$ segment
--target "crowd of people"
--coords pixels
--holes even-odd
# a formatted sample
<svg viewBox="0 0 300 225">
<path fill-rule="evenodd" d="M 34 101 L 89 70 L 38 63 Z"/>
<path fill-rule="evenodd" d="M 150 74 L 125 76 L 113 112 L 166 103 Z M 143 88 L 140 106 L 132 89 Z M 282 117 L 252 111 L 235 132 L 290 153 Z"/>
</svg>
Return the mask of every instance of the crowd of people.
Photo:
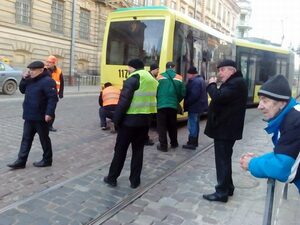
<svg viewBox="0 0 300 225">
<path fill-rule="evenodd" d="M 129 181 L 132 189 L 140 186 L 143 163 L 144 146 L 155 144 L 148 134 L 152 118 L 156 115 L 158 138 L 157 151 L 167 152 L 171 148 L 176 149 L 179 145 L 177 137 L 177 114 L 181 113 L 181 101 L 184 100 L 183 109 L 187 114 L 188 120 L 187 125 L 189 134 L 187 142 L 182 148 L 194 150 L 198 147 L 200 127 L 200 117 L 203 112 L 207 112 L 207 122 L 203 133 L 213 139 L 217 182 L 214 193 L 204 194 L 203 198 L 209 201 L 227 202 L 230 196 L 233 196 L 235 188 L 232 177 L 232 160 L 233 148 L 236 141 L 242 139 L 248 92 L 248 88 L 241 72 L 233 60 L 226 59 L 217 64 L 218 76 L 210 77 L 206 82 L 204 76 L 198 73 L 197 68 L 192 65 L 187 71 L 185 82 L 181 75 L 176 73 L 176 65 L 172 62 L 167 63 L 164 72 L 159 73 L 159 66 L 155 63 L 151 64 L 150 71 L 145 70 L 143 61 L 139 59 L 133 59 L 128 62 L 129 77 L 125 80 L 121 90 L 107 81 L 99 95 L 99 113 L 101 130 L 108 130 L 107 119 L 110 119 L 117 134 L 113 157 L 108 173 L 102 181 L 113 187 L 117 186 L 117 180 L 123 168 L 129 146 L 131 145 L 132 151 Z M 292 96 L 290 87 L 285 77 L 281 75 L 275 75 L 263 84 L 258 92 L 259 98 L 258 109 L 262 111 L 268 124 L 266 131 L 273 136 L 274 150 L 270 153 L 260 156 L 250 152 L 243 155 L 240 160 L 241 167 L 245 170 L 249 170 L 252 175 L 259 178 L 273 178 L 283 182 L 293 182 L 300 191 L 300 137 L 300 106 Z M 23 116 L 24 122 L 23 135 L 19 152 L 16 161 L 7 166 L 13 169 L 21 169 L 25 168 L 27 160 L 35 134 L 38 133 L 43 151 L 42 161 L 32 163 L 37 167 L 43 167 L 52 166 L 52 149 L 49 131 L 56 131 L 53 126 L 58 99 L 63 97 L 64 84 L 61 70 L 57 65 L 57 57 L 49 56 L 45 64 L 40 61 L 34 61 L 28 65 L 29 72 L 23 75 L 19 88 L 25 96 L 23 104 Z M 208 105 L 208 95 L 211 99 Z"/>
</svg>

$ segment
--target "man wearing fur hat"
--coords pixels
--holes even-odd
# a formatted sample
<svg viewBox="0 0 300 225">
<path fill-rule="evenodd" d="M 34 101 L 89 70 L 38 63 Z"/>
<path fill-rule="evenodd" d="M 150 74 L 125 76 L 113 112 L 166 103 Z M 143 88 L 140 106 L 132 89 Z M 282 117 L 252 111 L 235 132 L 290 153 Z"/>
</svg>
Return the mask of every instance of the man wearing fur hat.
<svg viewBox="0 0 300 225">
<path fill-rule="evenodd" d="M 62 71 L 57 65 L 58 60 L 55 56 L 51 55 L 47 58 L 45 66 L 50 74 L 52 79 L 54 80 L 56 84 L 57 94 L 60 99 L 63 98 L 64 88 L 64 80 Z M 55 116 L 49 124 L 49 131 L 55 132 L 58 130 L 52 127 L 55 119 Z"/>
<path fill-rule="evenodd" d="M 58 99 L 56 93 L 55 82 L 50 78 L 48 73 L 44 67 L 44 63 L 40 61 L 34 61 L 27 66 L 29 69 L 28 73 L 24 74 L 19 86 L 20 92 L 25 94 L 23 105 L 23 116 L 24 122 L 23 135 L 20 148 L 18 155 L 18 159 L 13 163 L 6 165 L 13 169 L 21 169 L 25 168 L 27 160 L 35 134 L 38 133 L 43 151 L 43 157 L 41 161 L 32 163 L 36 167 L 46 167 L 52 165 L 52 150 L 51 141 L 49 135 L 48 123 L 51 121 L 54 115 Z"/>
<path fill-rule="evenodd" d="M 263 114 L 268 124 L 265 129 L 268 134 L 273 134 L 272 139 L 274 146 L 273 151 L 257 157 L 254 153 L 247 153 L 242 156 L 240 160 L 240 164 L 243 169 L 249 171 L 254 176 L 260 178 L 272 178 L 287 183 L 291 182 L 295 184 L 300 192 L 300 166 L 299 168 L 300 159 L 300 105 L 295 99 L 291 97 L 291 90 L 287 80 L 283 75 L 278 75 L 271 78 L 262 85 L 258 93 L 260 101 L 259 102 L 258 108 Z"/>
<path fill-rule="evenodd" d="M 144 63 L 139 59 L 133 59 L 128 62 L 129 77 L 124 83 L 120 96 L 119 101 L 114 114 L 113 121 L 118 128 L 118 132 L 115 147 L 114 155 L 110 167 L 108 175 L 104 178 L 104 182 L 113 187 L 117 185 L 117 180 L 122 170 L 125 161 L 128 148 L 131 143 L 132 148 L 131 169 L 129 179 L 131 184 L 130 188 L 137 188 L 140 184 L 140 177 L 142 168 L 144 143 L 148 134 L 149 124 L 151 118 L 151 114 L 157 112 L 156 101 L 156 95 L 158 83 L 151 75 L 148 71 L 144 70 Z"/>
<path fill-rule="evenodd" d="M 248 93 L 246 84 L 240 71 L 237 71 L 237 67 L 235 62 L 231 60 L 224 60 L 217 66 L 219 75 L 218 79 L 221 83 L 220 87 L 217 86 L 217 78 L 212 76 L 209 80 L 209 83 L 207 87 L 207 91 L 211 99 L 211 100 L 208 110 L 208 117 L 206 127 L 204 133 L 208 136 L 214 139 L 215 158 L 216 168 L 217 184 L 215 187 L 215 192 L 211 194 L 207 194 L 203 195 L 203 198 L 209 201 L 213 201 L 228 202 L 228 196 L 232 196 L 234 192 L 234 186 L 232 178 L 232 163 L 231 159 L 233 151 L 233 147 L 236 141 L 242 138 Z"/>
</svg>

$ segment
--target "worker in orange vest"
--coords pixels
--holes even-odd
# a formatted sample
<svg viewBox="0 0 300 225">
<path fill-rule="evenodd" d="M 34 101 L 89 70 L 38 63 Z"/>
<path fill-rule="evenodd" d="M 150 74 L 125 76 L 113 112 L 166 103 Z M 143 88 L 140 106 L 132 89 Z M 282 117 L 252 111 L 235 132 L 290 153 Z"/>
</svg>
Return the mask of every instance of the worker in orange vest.
<svg viewBox="0 0 300 225">
<path fill-rule="evenodd" d="M 109 82 L 108 82 L 104 84 L 104 89 L 100 92 L 99 101 L 100 108 L 99 109 L 99 115 L 101 123 L 100 125 L 103 131 L 104 130 L 110 129 L 107 127 L 106 118 L 112 119 L 113 118 L 113 114 L 118 103 L 120 95 L 120 91 L 118 88 L 111 86 L 113 85 Z"/>
<path fill-rule="evenodd" d="M 60 69 L 57 65 L 58 60 L 55 56 L 51 55 L 47 58 L 45 65 L 45 66 L 47 69 L 52 78 L 56 83 L 57 94 L 60 99 L 63 98 L 64 86 L 64 80 L 61 68 Z M 49 131 L 51 131 L 55 132 L 58 130 L 53 128 L 53 125 L 55 117 L 53 117 L 52 121 L 48 123 L 49 127 Z"/>
</svg>

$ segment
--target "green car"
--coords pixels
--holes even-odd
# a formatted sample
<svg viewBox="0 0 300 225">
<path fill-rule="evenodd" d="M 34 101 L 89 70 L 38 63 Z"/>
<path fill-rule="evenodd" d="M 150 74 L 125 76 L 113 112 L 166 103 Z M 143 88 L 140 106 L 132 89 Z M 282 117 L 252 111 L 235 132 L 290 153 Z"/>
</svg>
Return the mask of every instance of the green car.
<svg viewBox="0 0 300 225">
<path fill-rule="evenodd" d="M 17 70 L 6 64 L 0 61 L 0 91 L 4 94 L 11 95 L 15 93 L 18 87 L 19 83 L 22 78 L 22 72 L 21 70 Z"/>
</svg>

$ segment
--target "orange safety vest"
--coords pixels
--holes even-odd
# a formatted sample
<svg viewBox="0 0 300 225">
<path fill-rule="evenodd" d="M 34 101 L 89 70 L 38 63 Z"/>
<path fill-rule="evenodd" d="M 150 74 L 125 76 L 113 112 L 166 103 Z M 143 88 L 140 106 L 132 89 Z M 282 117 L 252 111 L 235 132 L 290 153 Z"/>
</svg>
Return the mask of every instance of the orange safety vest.
<svg viewBox="0 0 300 225">
<path fill-rule="evenodd" d="M 52 79 L 56 82 L 57 93 L 59 93 L 60 87 L 61 82 L 60 81 L 61 78 L 60 78 L 62 71 L 60 68 L 56 67 L 56 70 L 52 72 L 54 73 L 51 74 Z"/>
<path fill-rule="evenodd" d="M 112 86 L 110 86 L 106 88 L 102 91 L 103 106 L 112 105 L 117 105 L 118 103 L 118 102 L 120 95 L 120 90 Z"/>
</svg>

